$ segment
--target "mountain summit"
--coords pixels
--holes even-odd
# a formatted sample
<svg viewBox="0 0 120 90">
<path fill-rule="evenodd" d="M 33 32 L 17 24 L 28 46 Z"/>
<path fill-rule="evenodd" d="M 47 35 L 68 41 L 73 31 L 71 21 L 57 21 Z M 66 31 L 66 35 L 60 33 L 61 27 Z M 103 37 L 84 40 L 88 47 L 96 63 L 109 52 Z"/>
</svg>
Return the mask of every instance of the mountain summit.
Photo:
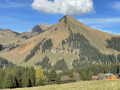
<svg viewBox="0 0 120 90">
<path fill-rule="evenodd" d="M 22 39 L 21 41 L 17 42 L 14 44 L 9 44 L 4 46 L 4 51 L 3 49 L 0 53 L 0 56 L 8 60 L 9 61 L 13 62 L 13 63 L 21 66 L 22 65 L 26 66 L 27 65 L 29 66 L 44 65 L 40 63 L 46 63 L 45 67 L 43 68 L 46 69 L 49 65 L 47 64 L 52 64 L 49 66 L 55 67 L 59 70 L 61 70 L 61 65 L 67 65 L 68 68 L 74 68 L 81 67 L 93 64 L 99 64 L 116 63 L 120 61 L 117 59 L 119 55 L 119 49 L 117 45 L 119 45 L 120 36 L 116 35 L 114 35 L 91 28 L 82 23 L 78 21 L 74 18 L 68 15 L 67 15 L 60 19 L 58 23 L 54 25 L 50 28 L 39 34 L 33 37 L 26 39 Z M 36 28 L 35 28 L 36 29 L 35 31 L 39 30 Z M 1 42 L 0 42 L 1 44 L 3 43 Z M 14 37 L 13 40 L 15 39 Z"/>
<path fill-rule="evenodd" d="M 44 30 L 48 29 L 53 25 L 51 24 L 46 23 L 42 24 L 39 24 L 33 27 L 30 31 L 31 32 L 39 32 L 39 33 L 44 31 Z"/>
</svg>

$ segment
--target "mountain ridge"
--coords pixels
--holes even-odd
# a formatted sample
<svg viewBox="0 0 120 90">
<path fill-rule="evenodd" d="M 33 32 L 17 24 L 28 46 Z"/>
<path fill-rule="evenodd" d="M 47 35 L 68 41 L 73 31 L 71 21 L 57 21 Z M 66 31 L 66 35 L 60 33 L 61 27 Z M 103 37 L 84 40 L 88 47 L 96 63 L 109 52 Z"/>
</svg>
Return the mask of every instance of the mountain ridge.
<svg viewBox="0 0 120 90">
<path fill-rule="evenodd" d="M 76 59 L 82 58 L 78 55 L 80 55 L 80 46 L 77 46 L 74 47 L 74 43 L 78 42 L 78 45 L 82 42 L 86 45 L 90 45 L 88 47 L 92 48 L 92 50 L 97 50 L 98 54 L 103 55 L 103 56 L 107 58 L 109 57 L 106 55 L 110 55 L 114 54 L 117 58 L 118 53 L 119 55 L 120 53 L 116 50 L 109 48 L 106 47 L 108 43 L 107 43 L 106 39 L 110 39 L 113 37 L 120 37 L 119 35 L 115 35 L 100 31 L 89 27 L 81 23 L 74 18 L 68 15 L 66 15 L 56 24 L 54 25 L 49 29 L 35 36 L 28 39 L 26 39 L 18 43 L 18 46 L 10 50 L 7 49 L 0 52 L 0 56 L 5 58 L 6 59 L 7 59 L 15 64 L 22 66 L 35 66 L 36 63 L 43 60 L 42 59 L 46 56 L 49 57 L 51 64 L 54 65 L 59 59 L 64 58 L 69 68 L 71 68 L 73 67 L 71 63 L 74 63 L 72 62 Z M 50 50 L 46 50 L 45 52 L 42 52 L 43 46 L 46 42 L 46 41 L 50 39 L 51 39 L 52 44 L 53 44 Z M 29 55 L 30 57 L 30 59 L 26 62 L 24 62 L 25 60 Z M 68 40 L 71 40 L 74 39 L 76 40 L 76 42 L 72 41 L 68 42 Z M 39 46 L 39 44 L 44 38 L 45 40 Z M 32 52 L 34 50 L 34 54 L 31 58 Z M 37 46 L 39 49 L 33 49 Z M 80 37 L 77 40 L 76 38 Z M 90 61 L 93 62 L 94 64 L 94 61 Z M 82 37 L 83 39 L 83 40 L 81 39 Z M 105 53 L 106 56 L 104 56 Z M 95 57 L 99 57 L 99 55 L 98 56 Z M 88 58 L 87 55 L 86 58 Z M 96 62 L 98 62 L 97 59 Z M 71 37 L 72 39 L 70 39 Z M 74 36 L 71 36 L 72 35 Z M 75 48 L 76 47 L 78 48 Z"/>
</svg>

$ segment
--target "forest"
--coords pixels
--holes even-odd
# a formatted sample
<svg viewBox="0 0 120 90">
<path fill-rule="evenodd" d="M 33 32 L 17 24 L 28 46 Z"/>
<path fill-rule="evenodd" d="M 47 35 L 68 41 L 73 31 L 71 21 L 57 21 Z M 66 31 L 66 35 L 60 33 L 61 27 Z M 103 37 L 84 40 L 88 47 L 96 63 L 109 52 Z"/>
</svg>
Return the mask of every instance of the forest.
<svg viewBox="0 0 120 90">
<path fill-rule="evenodd" d="M 58 72 L 58 71 L 54 69 L 48 70 L 43 70 L 39 65 L 36 69 L 33 67 L 17 67 L 15 66 L 14 68 L 10 68 L 0 69 L 0 87 L 1 89 L 8 88 L 21 88 L 28 87 L 41 86 L 55 84 L 60 84 L 73 82 L 78 81 L 75 78 L 74 72 L 75 73 L 79 73 L 80 82 L 81 81 L 92 80 L 92 75 L 97 75 L 101 73 L 105 74 L 106 73 L 111 73 L 116 74 L 120 73 L 120 64 L 111 64 L 107 65 L 103 64 L 105 65 L 95 65 L 87 67 L 74 69 L 70 70 L 66 70 L 62 72 Z M 62 80 L 60 79 L 64 76 L 68 76 L 70 78 L 68 79 Z"/>
<path fill-rule="evenodd" d="M 73 33 L 69 27 L 70 32 L 70 36 L 67 38 L 67 42 L 68 46 L 71 50 L 72 53 L 74 49 L 79 49 L 79 59 L 73 62 L 75 63 L 73 64 L 77 63 L 75 64 L 79 64 L 80 61 L 80 63 L 83 62 L 88 61 L 88 64 L 94 64 L 92 63 L 96 64 L 100 63 L 98 64 L 102 63 L 103 64 L 116 63 L 117 60 L 114 54 L 110 55 L 107 55 L 102 53 L 96 48 L 90 44 L 88 40 L 84 37 L 85 36 L 79 33 Z"/>
<path fill-rule="evenodd" d="M 52 40 L 50 39 L 49 39 L 45 41 L 42 46 L 42 53 L 43 53 L 47 50 L 51 50 L 51 49 L 53 46 Z"/>
<path fill-rule="evenodd" d="M 120 47 L 119 49 L 120 43 L 119 44 L 120 40 L 120 37 L 111 37 L 113 38 L 109 39 L 106 40 L 108 44 L 106 47 L 109 48 L 116 49 L 114 50 L 120 51 Z"/>
</svg>

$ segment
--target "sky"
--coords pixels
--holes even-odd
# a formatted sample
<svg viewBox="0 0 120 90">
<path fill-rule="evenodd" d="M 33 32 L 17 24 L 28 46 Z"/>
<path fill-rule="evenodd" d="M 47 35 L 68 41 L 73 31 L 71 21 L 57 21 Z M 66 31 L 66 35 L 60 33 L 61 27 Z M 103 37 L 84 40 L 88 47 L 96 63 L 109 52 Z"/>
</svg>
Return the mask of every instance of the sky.
<svg viewBox="0 0 120 90">
<path fill-rule="evenodd" d="M 36 25 L 39 24 L 47 23 L 52 24 L 56 24 L 64 15 L 68 15 L 67 14 L 72 16 L 81 22 L 89 26 L 90 27 L 106 32 L 113 34 L 117 34 L 120 35 L 120 0 L 0 0 L 0 28 L 5 29 L 11 29 L 14 31 L 19 32 L 19 33 L 28 31 Z"/>
</svg>

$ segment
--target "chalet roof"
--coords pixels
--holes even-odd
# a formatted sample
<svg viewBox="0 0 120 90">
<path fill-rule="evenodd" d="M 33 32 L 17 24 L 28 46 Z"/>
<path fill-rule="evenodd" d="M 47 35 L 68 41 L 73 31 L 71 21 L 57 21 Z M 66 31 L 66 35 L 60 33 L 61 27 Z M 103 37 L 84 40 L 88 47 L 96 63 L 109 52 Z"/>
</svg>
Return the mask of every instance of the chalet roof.
<svg viewBox="0 0 120 90">
<path fill-rule="evenodd" d="M 113 74 L 112 73 L 108 73 L 104 75 L 106 76 L 109 77 L 107 76 L 112 76 Z"/>
</svg>

